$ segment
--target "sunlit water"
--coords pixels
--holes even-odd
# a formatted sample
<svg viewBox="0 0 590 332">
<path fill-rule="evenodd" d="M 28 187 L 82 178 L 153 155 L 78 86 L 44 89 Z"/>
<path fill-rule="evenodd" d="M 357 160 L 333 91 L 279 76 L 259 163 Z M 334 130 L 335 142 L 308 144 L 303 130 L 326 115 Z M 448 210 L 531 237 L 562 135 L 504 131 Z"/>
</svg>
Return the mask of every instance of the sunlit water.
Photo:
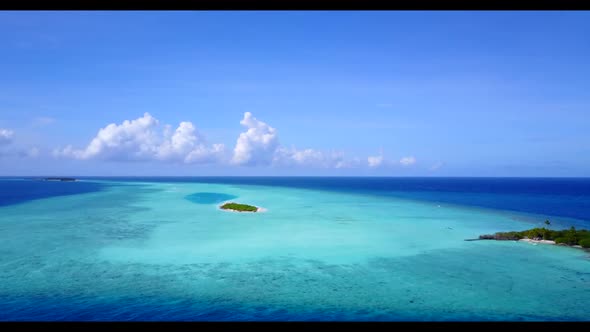
<svg viewBox="0 0 590 332">
<path fill-rule="evenodd" d="M 334 190 L 309 189 L 281 186 L 178 182 L 126 182 L 85 180 L 103 186 L 100 190 L 36 199 L 0 207 L 0 320 L 403 320 L 590 320 L 590 257 L 584 250 L 518 242 L 472 241 L 463 240 L 498 231 L 525 229 L 540 225 L 546 216 L 449 204 L 432 201 Z M 218 205 L 225 201 L 235 201 L 267 208 L 263 213 L 239 213 L 219 210 Z M 585 224 L 586 220 L 555 217 L 554 225 Z"/>
</svg>

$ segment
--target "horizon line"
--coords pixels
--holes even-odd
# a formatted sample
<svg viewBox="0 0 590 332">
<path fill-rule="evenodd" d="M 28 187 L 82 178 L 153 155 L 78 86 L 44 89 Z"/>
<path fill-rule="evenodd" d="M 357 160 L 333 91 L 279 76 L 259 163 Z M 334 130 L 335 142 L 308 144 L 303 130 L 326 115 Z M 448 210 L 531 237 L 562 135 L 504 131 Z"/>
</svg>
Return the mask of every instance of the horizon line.
<svg viewBox="0 0 590 332">
<path fill-rule="evenodd" d="M 308 178 L 520 178 L 543 179 L 560 179 L 564 178 L 575 179 L 590 179 L 590 176 L 393 176 L 349 175 L 69 175 L 65 176 L 63 175 L 58 176 L 56 175 L 0 175 L 0 178 L 47 178 L 51 177 L 58 178 L 139 178 L 217 178 L 221 177 L 230 178 L 287 178 L 291 177 Z"/>
</svg>

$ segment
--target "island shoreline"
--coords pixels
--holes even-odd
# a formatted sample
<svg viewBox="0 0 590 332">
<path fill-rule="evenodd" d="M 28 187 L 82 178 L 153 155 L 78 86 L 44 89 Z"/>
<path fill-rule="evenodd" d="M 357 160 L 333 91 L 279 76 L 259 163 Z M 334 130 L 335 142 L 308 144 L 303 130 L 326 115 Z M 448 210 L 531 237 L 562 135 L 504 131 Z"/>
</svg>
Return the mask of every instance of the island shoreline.
<svg viewBox="0 0 590 332">
<path fill-rule="evenodd" d="M 230 201 L 226 201 L 219 204 L 216 208 L 222 211 L 231 212 L 244 213 L 242 212 L 251 213 L 258 213 L 265 212 L 268 210 L 265 208 L 260 207 L 256 206 L 252 206 L 256 208 L 256 211 L 248 211 L 246 210 L 242 211 L 230 208 L 224 208 L 222 207 L 228 204 L 238 204 L 234 202 Z M 240 204 L 241 205 L 246 205 L 244 204 Z"/>
<path fill-rule="evenodd" d="M 534 245 L 541 244 L 545 244 L 563 247 L 568 247 L 578 249 L 582 249 L 586 251 L 590 251 L 589 241 L 588 243 L 590 232 L 587 230 L 576 230 L 573 226 L 568 230 L 554 230 L 543 228 L 535 228 L 530 230 L 506 232 L 499 232 L 492 234 L 481 235 L 477 238 L 469 239 L 465 239 L 465 241 L 493 240 L 498 241 L 511 241 L 527 243 Z"/>
</svg>

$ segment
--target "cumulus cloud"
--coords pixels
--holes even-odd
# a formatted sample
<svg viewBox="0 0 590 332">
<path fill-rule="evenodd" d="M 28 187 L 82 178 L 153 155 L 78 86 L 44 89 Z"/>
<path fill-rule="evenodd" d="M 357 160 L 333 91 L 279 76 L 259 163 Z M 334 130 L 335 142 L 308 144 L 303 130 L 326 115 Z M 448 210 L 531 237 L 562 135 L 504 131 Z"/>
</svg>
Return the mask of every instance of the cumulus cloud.
<svg viewBox="0 0 590 332">
<path fill-rule="evenodd" d="M 380 155 L 374 156 L 369 156 L 367 159 L 367 163 L 369 168 L 387 167 L 396 167 L 400 165 L 405 167 L 410 166 L 416 163 L 416 158 L 412 156 L 403 157 L 398 161 L 391 160 L 384 158 L 382 152 Z"/>
<path fill-rule="evenodd" d="M 370 168 L 371 166 L 372 168 L 381 166 L 381 165 L 383 162 L 383 156 L 379 155 L 381 156 L 369 156 L 367 161 Z"/>
<path fill-rule="evenodd" d="M 179 161 L 187 163 L 198 163 L 211 162 L 220 157 L 225 147 L 221 144 L 216 144 L 209 146 L 205 140 L 197 131 L 194 125 L 190 122 L 181 122 L 176 130 L 173 132 L 168 124 L 161 131 L 159 121 L 147 112 L 142 117 L 132 120 L 126 120 L 120 124 L 112 123 L 99 130 L 95 138 L 83 149 L 76 149 L 69 145 L 62 149 L 55 150 L 53 155 L 81 159 L 128 160 L 146 160 Z"/>
<path fill-rule="evenodd" d="M 278 166 L 303 166 L 325 168 L 338 168 L 353 167 L 355 162 L 345 160 L 343 152 L 324 152 L 312 149 L 307 149 L 299 150 L 293 147 L 289 149 L 290 148 L 279 147 L 276 151 L 273 160 L 273 165 Z"/>
<path fill-rule="evenodd" d="M 225 152 L 225 148 L 224 144 L 214 144 L 210 147 L 204 144 L 200 144 L 195 146 L 187 155 L 184 159 L 184 162 L 189 163 L 212 163 L 216 161 L 220 161 L 223 159 Z"/>
<path fill-rule="evenodd" d="M 247 129 L 239 134 L 233 151 L 226 151 L 224 144 L 209 144 L 191 122 L 183 121 L 175 128 L 169 125 L 161 125 L 159 121 L 148 113 L 134 120 L 126 120 L 118 124 L 112 123 L 100 129 L 85 148 L 77 148 L 71 145 L 54 150 L 53 155 L 57 157 L 66 157 L 84 160 L 89 159 L 139 161 L 152 160 L 191 163 L 215 163 L 250 166 L 260 165 L 286 167 L 345 168 L 366 167 L 367 163 L 370 168 L 381 167 L 385 165 L 400 165 L 396 162 L 388 161 L 381 155 L 371 156 L 364 160 L 357 158 L 350 159 L 345 157 L 343 153 L 338 151 L 322 151 L 310 148 L 298 149 L 294 147 L 288 148 L 280 145 L 277 130 L 268 124 L 254 117 L 252 113 L 246 112 L 239 123 Z M 416 163 L 415 157 L 404 157 L 398 162 L 402 165 L 407 166 Z M 31 151 L 31 155 L 39 154 Z"/>
<path fill-rule="evenodd" d="M 156 154 L 158 149 L 156 129 L 159 121 L 146 112 L 142 117 L 131 121 L 127 120 L 120 124 L 111 123 L 105 127 L 100 129 L 96 135 L 85 149 L 75 149 L 71 146 L 68 146 L 62 150 L 57 152 L 58 155 L 73 157 L 79 159 L 89 159 L 96 158 L 111 159 L 115 160 L 120 159 L 128 159 L 135 160 L 148 159 Z"/>
<path fill-rule="evenodd" d="M 62 148 L 57 148 L 53 150 L 52 155 L 55 157 L 70 157 L 78 159 L 83 159 L 82 156 L 82 150 L 78 150 L 74 149 L 72 145 L 67 145 L 66 147 Z"/>
<path fill-rule="evenodd" d="M 240 123 L 248 129 L 239 135 L 233 153 L 231 163 L 235 165 L 260 165 L 283 166 L 291 167 L 294 166 L 300 166 L 324 168 L 335 168 L 354 167 L 357 163 L 345 159 L 343 153 L 335 151 L 327 152 L 309 148 L 305 149 L 287 148 L 280 145 L 277 130 L 266 123 L 255 118 L 250 112 L 246 112 Z"/>
<path fill-rule="evenodd" d="M 0 128 L 0 145 L 3 145 L 8 144 L 12 142 L 13 135 L 14 133 L 13 131 L 8 129 L 4 129 Z"/>
<path fill-rule="evenodd" d="M 164 140 L 157 150 L 156 158 L 162 160 L 181 160 L 186 163 L 201 163 L 212 162 L 221 157 L 224 151 L 224 144 L 215 144 L 208 146 L 205 142 L 204 137 L 199 134 L 194 126 L 191 122 L 181 122 L 172 135 L 168 126 L 165 131 L 164 136 Z"/>
<path fill-rule="evenodd" d="M 238 137 L 231 162 L 238 165 L 255 165 L 272 163 L 276 151 L 279 145 L 277 130 L 265 123 L 256 119 L 250 112 L 246 112 L 240 124 L 246 127 L 248 131 L 241 133 Z"/>
<path fill-rule="evenodd" d="M 407 157 L 404 157 L 399 160 L 400 164 L 404 166 L 408 166 L 412 165 L 416 163 L 416 161 L 415 157 L 411 156 Z"/>
</svg>

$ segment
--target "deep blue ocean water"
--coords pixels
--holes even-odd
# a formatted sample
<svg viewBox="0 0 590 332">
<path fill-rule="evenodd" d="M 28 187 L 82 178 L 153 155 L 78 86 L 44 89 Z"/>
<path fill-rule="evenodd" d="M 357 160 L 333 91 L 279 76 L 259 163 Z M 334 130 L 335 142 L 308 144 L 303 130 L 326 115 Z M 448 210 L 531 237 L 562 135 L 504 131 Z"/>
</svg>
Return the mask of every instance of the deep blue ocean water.
<svg viewBox="0 0 590 332">
<path fill-rule="evenodd" d="M 431 178 L 353 177 L 118 177 L 114 178 L 85 178 L 137 182 L 184 182 L 274 186 L 357 193 L 396 197 L 426 201 L 522 212 L 579 219 L 590 222 L 590 178 Z"/>
<path fill-rule="evenodd" d="M 30 178 L 0 178 L 0 206 L 25 202 L 29 200 L 65 195 L 72 195 L 100 190 L 106 185 L 90 180 L 108 180 L 128 182 L 182 182 L 275 186 L 358 193 L 396 197 L 426 201 L 522 212 L 566 217 L 590 221 L 590 178 L 407 178 L 355 177 L 80 177 L 89 181 L 67 182 L 35 181 Z M 232 195 L 222 196 L 212 193 L 199 193 L 187 198 L 206 203 L 210 201 L 219 202 L 236 198 Z"/>
<path fill-rule="evenodd" d="M 94 182 L 77 181 L 73 182 L 45 181 L 33 179 L 13 178 L 0 178 L 0 206 L 4 206 L 21 203 L 33 200 L 59 196 L 73 195 L 99 191 L 105 186 L 105 184 Z"/>
</svg>

